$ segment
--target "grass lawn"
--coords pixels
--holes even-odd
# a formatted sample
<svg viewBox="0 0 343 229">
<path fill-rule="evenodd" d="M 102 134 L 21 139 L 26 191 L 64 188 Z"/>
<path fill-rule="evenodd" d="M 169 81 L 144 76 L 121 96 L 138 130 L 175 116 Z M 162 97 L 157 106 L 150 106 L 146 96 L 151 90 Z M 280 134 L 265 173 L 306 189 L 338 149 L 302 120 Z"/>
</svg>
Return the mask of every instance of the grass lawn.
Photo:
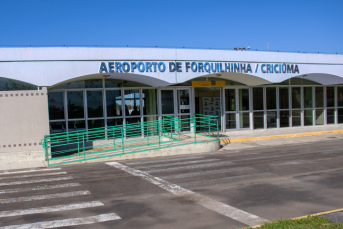
<svg viewBox="0 0 343 229">
<path fill-rule="evenodd" d="M 324 228 L 335 229 L 343 229 L 343 224 L 341 223 L 334 223 L 323 217 L 317 216 L 307 216 L 309 217 L 298 219 L 282 219 L 277 221 L 265 223 L 259 227 L 256 228 L 261 229 L 299 229 L 297 228 L 306 229 L 320 229 Z M 250 226 L 246 229 L 251 228 Z"/>
</svg>

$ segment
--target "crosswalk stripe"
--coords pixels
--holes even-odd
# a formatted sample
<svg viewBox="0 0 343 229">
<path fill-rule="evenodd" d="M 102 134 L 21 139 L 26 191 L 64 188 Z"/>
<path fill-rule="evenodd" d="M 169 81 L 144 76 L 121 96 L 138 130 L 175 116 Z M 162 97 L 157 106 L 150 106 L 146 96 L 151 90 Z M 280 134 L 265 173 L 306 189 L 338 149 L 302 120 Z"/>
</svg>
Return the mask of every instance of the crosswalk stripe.
<svg viewBox="0 0 343 229">
<path fill-rule="evenodd" d="M 33 223 L 29 224 L 15 225 L 0 227 L 0 229 L 4 229 L 23 228 L 54 228 L 59 227 L 76 226 L 80 225 L 91 224 L 101 222 L 116 220 L 121 219 L 117 214 L 113 213 L 109 213 L 107 214 L 103 214 L 95 216 L 84 217 L 82 218 L 75 218 L 60 220 L 49 221 L 43 222 Z"/>
<path fill-rule="evenodd" d="M 23 192 L 30 191 L 45 190 L 50 189 L 61 188 L 72 187 L 79 186 L 82 184 L 76 183 L 67 183 L 67 184 L 49 185 L 38 186 L 32 187 L 22 188 L 8 189 L 0 190 L 0 194 L 9 193 Z"/>
<path fill-rule="evenodd" d="M 146 172 L 129 167 L 121 164 L 117 162 L 110 162 L 106 164 L 122 170 L 139 177 L 164 189 L 176 195 L 177 196 L 186 198 L 206 208 L 233 219 L 248 225 L 251 226 L 259 225 L 263 222 L 269 221 L 256 215 L 254 215 L 234 207 L 220 202 L 186 189 L 178 185 L 173 184 L 158 177 L 154 177 Z"/>
<path fill-rule="evenodd" d="M 194 182 L 181 183 L 180 186 L 195 186 L 205 184 L 211 184 L 219 182 L 224 181 L 235 179 L 245 178 L 254 177 L 254 178 L 259 177 L 271 176 L 275 175 L 274 173 L 266 172 L 262 173 L 258 173 L 245 175 L 235 176 L 220 178 L 212 179 L 208 180 L 192 181 Z"/>
<path fill-rule="evenodd" d="M 236 168 L 226 169 L 217 170 L 213 170 L 201 172 L 188 173 L 173 175 L 166 176 L 162 176 L 159 178 L 166 179 L 174 179 L 191 177 L 200 176 L 210 175 L 217 174 L 225 173 L 230 172 L 235 172 L 252 170 L 254 168 L 248 167 L 240 167 Z"/>
<path fill-rule="evenodd" d="M 161 162 L 178 161 L 194 159 L 200 159 L 204 157 L 200 156 L 191 156 L 189 157 L 185 157 L 179 158 L 181 157 L 176 158 L 172 157 L 174 158 L 161 159 L 151 160 L 143 160 L 131 162 L 125 163 L 127 165 L 144 164 L 154 163 Z"/>
<path fill-rule="evenodd" d="M 217 163 L 213 163 L 205 164 L 195 165 L 181 166 L 170 168 L 160 169 L 145 171 L 149 173 L 166 172 L 178 170 L 185 169 L 190 169 L 207 168 L 219 166 L 230 165 L 234 164 L 231 162 L 219 162 Z"/>
<path fill-rule="evenodd" d="M 93 202 L 88 202 L 73 204 L 63 205 L 59 205 L 46 207 L 34 208 L 26 209 L 22 209 L 7 211 L 1 211 L 0 213 L 0 217 L 8 217 L 25 215 L 34 214 L 44 213 L 53 212 L 63 211 L 81 209 L 101 206 L 105 205 L 104 204 L 98 201 L 91 201 Z"/>
<path fill-rule="evenodd" d="M 152 168 L 157 167 L 161 167 L 172 166 L 179 165 L 190 164 L 206 162 L 217 161 L 221 159 L 206 159 L 204 160 L 187 161 L 181 162 L 177 162 L 165 164 L 157 164 L 144 166 L 140 166 L 134 167 L 137 169 Z"/>
<path fill-rule="evenodd" d="M 43 169 L 35 170 L 36 169 L 26 170 L 18 171 L 6 172 L 0 173 L 0 175 L 16 174 L 23 173 L 39 172 L 50 171 L 57 170 L 61 170 L 61 168 L 45 168 L 47 169 Z"/>
<path fill-rule="evenodd" d="M 26 178 L 31 177 L 44 176 L 57 175 L 66 174 L 68 173 L 64 171 L 62 172 L 46 173 L 35 174 L 29 175 L 14 176 L 8 177 L 0 177 L 0 181 L 2 179 L 15 179 Z"/>
<path fill-rule="evenodd" d="M 68 177 L 49 178 L 45 179 L 32 180 L 22 181 L 10 182 L 4 183 L 0 183 L 0 186 L 2 186 L 17 185 L 24 184 L 36 183 L 45 182 L 57 181 L 64 180 L 69 180 L 74 178 L 72 176 L 68 176 Z"/>
<path fill-rule="evenodd" d="M 21 202 L 25 202 L 37 200 L 41 200 L 57 198 L 71 197 L 76 196 L 88 195 L 92 194 L 88 191 L 76 191 L 72 192 L 58 193 L 53 194 L 41 195 L 36 196 L 20 197 L 14 198 L 0 199 L 0 204 L 11 203 Z"/>
</svg>

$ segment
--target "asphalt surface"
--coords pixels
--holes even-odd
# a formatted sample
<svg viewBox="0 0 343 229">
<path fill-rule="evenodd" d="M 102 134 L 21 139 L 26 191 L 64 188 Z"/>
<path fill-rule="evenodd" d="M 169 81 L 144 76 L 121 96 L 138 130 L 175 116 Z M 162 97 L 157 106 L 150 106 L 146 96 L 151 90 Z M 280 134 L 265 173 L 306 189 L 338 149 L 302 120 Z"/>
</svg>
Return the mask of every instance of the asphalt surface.
<svg viewBox="0 0 343 229">
<path fill-rule="evenodd" d="M 244 228 L 253 221 L 246 221 L 247 215 L 270 221 L 282 218 L 291 218 L 343 208 L 343 140 L 323 138 L 322 142 L 298 143 L 290 145 L 254 147 L 250 149 L 232 150 L 223 149 L 215 152 L 192 155 L 121 161 L 117 163 L 93 163 L 66 165 L 34 170 L 12 170 L 7 173 L 0 173 L 0 227 L 14 225 L 33 224 L 38 227 L 51 227 L 68 226 L 68 228 L 208 228 Z M 342 222 L 343 214 L 339 212 L 325 215 L 332 220 Z"/>
</svg>

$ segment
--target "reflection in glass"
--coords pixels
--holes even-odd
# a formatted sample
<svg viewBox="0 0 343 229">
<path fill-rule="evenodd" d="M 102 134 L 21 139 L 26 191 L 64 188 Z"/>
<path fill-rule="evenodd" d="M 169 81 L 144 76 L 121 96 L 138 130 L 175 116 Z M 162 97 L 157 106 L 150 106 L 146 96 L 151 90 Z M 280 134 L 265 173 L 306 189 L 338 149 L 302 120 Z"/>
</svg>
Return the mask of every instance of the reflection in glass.
<svg viewBox="0 0 343 229">
<path fill-rule="evenodd" d="M 263 129 L 264 127 L 264 113 L 262 112 L 253 112 L 254 124 L 254 129 Z"/>
<path fill-rule="evenodd" d="M 267 87 L 266 90 L 266 95 L 267 109 L 269 110 L 276 109 L 276 88 L 274 87 Z"/>
<path fill-rule="evenodd" d="M 77 120 L 75 121 L 68 121 L 68 132 L 73 131 L 84 130 L 86 128 L 85 125 L 85 121 L 83 120 Z"/>
<path fill-rule="evenodd" d="M 277 126 L 277 112 L 275 111 L 268 111 L 267 114 L 267 128 L 276 128 Z"/>
<path fill-rule="evenodd" d="M 189 107 L 190 105 L 189 92 L 188 88 L 187 90 L 178 90 L 178 100 L 180 104 L 178 104 L 179 106 L 179 112 L 182 113 L 189 113 L 190 111 Z"/>
<path fill-rule="evenodd" d="M 304 113 L 304 125 L 307 126 L 309 125 L 313 125 L 313 110 L 305 110 Z"/>
<path fill-rule="evenodd" d="M 263 89 L 262 87 L 260 88 L 253 88 L 253 110 L 262 110 L 264 109 L 263 102 L 264 101 L 263 96 Z"/>
<path fill-rule="evenodd" d="M 301 111 L 299 110 L 293 110 L 292 113 L 292 126 L 301 126 Z"/>
<path fill-rule="evenodd" d="M 335 109 L 327 109 L 327 124 L 334 124 L 335 122 Z"/>
<path fill-rule="evenodd" d="M 117 127 L 123 125 L 123 119 L 119 118 L 117 119 L 107 119 L 107 127 L 113 126 Z"/>
<path fill-rule="evenodd" d="M 48 97 L 49 115 L 49 119 L 51 120 L 64 119 L 64 105 L 63 92 L 48 92 Z"/>
<path fill-rule="evenodd" d="M 286 111 L 280 111 L 280 127 L 287 127 L 291 126 L 289 124 L 289 112 L 288 110 Z"/>
<path fill-rule="evenodd" d="M 293 110 L 294 108 L 298 109 L 296 108 L 301 108 L 301 88 L 299 87 L 292 87 L 292 106 Z"/>
<path fill-rule="evenodd" d="M 234 113 L 228 113 L 230 114 L 226 114 L 226 129 L 236 129 L 236 114 Z"/>
<path fill-rule="evenodd" d="M 240 127 L 241 128 L 249 128 L 250 126 L 250 122 L 249 113 L 245 112 L 246 113 L 239 113 Z M 245 88 L 244 90 L 246 90 Z"/>
<path fill-rule="evenodd" d="M 37 86 L 24 82 L 16 80 L 5 78 L 0 77 L 0 91 L 4 91 L 21 90 L 37 90 Z"/>
<path fill-rule="evenodd" d="M 142 136 L 142 131 L 141 118 L 126 118 L 126 129 L 125 127 L 126 133 L 126 137 L 129 138 Z"/>
<path fill-rule="evenodd" d="M 128 116 L 139 116 L 140 114 L 140 96 L 139 89 L 133 89 L 131 90 L 124 90 L 125 106 L 125 115 Z"/>
<path fill-rule="evenodd" d="M 88 118 L 104 117 L 103 116 L 103 106 L 102 91 L 87 91 L 87 100 L 88 114 Z"/>
<path fill-rule="evenodd" d="M 324 107 L 324 88 L 322 87 L 315 87 L 315 106 L 318 107 Z"/>
<path fill-rule="evenodd" d="M 83 95 L 83 91 L 69 91 L 67 92 L 68 110 L 68 117 L 69 119 L 84 118 L 84 112 Z"/>
<path fill-rule="evenodd" d="M 328 87 L 326 88 L 327 102 L 327 107 L 334 107 L 335 105 L 334 87 Z"/>
<path fill-rule="evenodd" d="M 324 125 L 324 110 L 322 109 L 316 109 L 316 125 Z"/>
<path fill-rule="evenodd" d="M 95 120 L 88 120 L 88 129 L 97 128 L 104 127 L 104 120 L 102 119 L 98 120 L 99 119 Z"/>
<path fill-rule="evenodd" d="M 91 80 L 85 80 L 85 88 L 101 88 L 103 87 L 102 83 L 102 79 L 93 79 Z"/>
<path fill-rule="evenodd" d="M 107 115 L 109 117 L 118 116 L 122 116 L 122 101 L 121 90 L 106 90 L 106 97 Z"/>
<path fill-rule="evenodd" d="M 343 87 L 337 87 L 337 98 L 338 106 L 343 106 Z"/>
<path fill-rule="evenodd" d="M 249 106 L 249 89 L 238 89 L 239 91 L 239 110 L 242 111 L 248 110 L 250 109 Z"/>
<path fill-rule="evenodd" d="M 184 115 L 180 116 L 181 120 L 181 132 L 188 131 L 190 131 L 190 121 L 191 123 L 190 116 L 188 115 Z"/>
<path fill-rule="evenodd" d="M 105 79 L 105 87 L 108 88 L 113 88 L 122 87 L 122 80 L 116 79 Z"/>
<path fill-rule="evenodd" d="M 144 89 L 142 90 L 143 108 L 143 115 L 156 115 L 157 113 L 157 90 L 155 89 Z"/>
<path fill-rule="evenodd" d="M 50 122 L 50 134 L 52 134 L 64 132 L 66 131 L 66 127 L 65 129 L 66 125 L 64 121 L 62 122 Z"/>
<path fill-rule="evenodd" d="M 338 117 L 338 123 L 343 123 L 343 108 L 339 108 L 337 111 Z"/>
<path fill-rule="evenodd" d="M 152 136 L 158 136 L 158 125 L 156 121 L 158 120 L 158 116 L 150 116 L 148 117 L 144 117 L 144 122 L 149 122 L 145 124 L 144 125 L 144 135 L 147 136 L 147 135 Z"/>
<path fill-rule="evenodd" d="M 174 114 L 174 109 L 173 90 L 163 90 L 161 91 L 162 103 L 162 114 Z"/>
<path fill-rule="evenodd" d="M 313 104 L 312 91 L 312 87 L 305 87 L 303 88 L 304 100 L 304 108 L 313 108 Z"/>
<path fill-rule="evenodd" d="M 280 87 L 279 90 L 279 103 L 280 109 L 289 109 L 289 88 L 284 88 Z"/>
<path fill-rule="evenodd" d="M 85 82 L 83 81 L 80 81 L 76 82 L 68 83 L 53 87 L 53 89 L 70 89 L 85 88 Z"/>
<path fill-rule="evenodd" d="M 225 99 L 226 111 L 236 111 L 236 104 L 235 89 L 226 89 L 225 92 Z"/>
<path fill-rule="evenodd" d="M 107 119 L 107 127 L 108 131 L 107 132 L 108 138 L 113 138 L 113 134 L 114 135 L 119 138 L 123 137 L 122 136 L 122 132 L 121 129 L 117 129 L 114 131 L 113 129 L 117 127 L 119 127 L 123 125 L 123 119 L 121 118 L 117 118 L 119 119 Z"/>
</svg>

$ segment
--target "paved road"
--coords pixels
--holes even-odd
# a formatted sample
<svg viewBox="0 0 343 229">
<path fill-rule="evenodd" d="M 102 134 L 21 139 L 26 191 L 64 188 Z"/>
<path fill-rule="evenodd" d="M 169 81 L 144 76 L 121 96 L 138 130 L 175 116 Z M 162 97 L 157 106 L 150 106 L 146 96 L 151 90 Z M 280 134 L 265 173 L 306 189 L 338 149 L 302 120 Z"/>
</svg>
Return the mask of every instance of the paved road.
<svg viewBox="0 0 343 229">
<path fill-rule="evenodd" d="M 339 139 L 327 139 L 321 142 L 302 143 L 289 146 L 258 147 L 242 150 L 227 150 L 227 147 L 219 151 L 204 154 L 114 162 L 70 165 L 33 170 L 19 170 L 0 173 L 0 228 L 12 225 L 44 227 L 59 227 L 66 226 L 78 228 L 148 228 L 237 228 L 258 224 L 262 221 L 296 217 L 326 211 L 343 208 L 343 141 Z M 339 214 L 335 214 L 333 218 L 338 218 Z"/>
</svg>

